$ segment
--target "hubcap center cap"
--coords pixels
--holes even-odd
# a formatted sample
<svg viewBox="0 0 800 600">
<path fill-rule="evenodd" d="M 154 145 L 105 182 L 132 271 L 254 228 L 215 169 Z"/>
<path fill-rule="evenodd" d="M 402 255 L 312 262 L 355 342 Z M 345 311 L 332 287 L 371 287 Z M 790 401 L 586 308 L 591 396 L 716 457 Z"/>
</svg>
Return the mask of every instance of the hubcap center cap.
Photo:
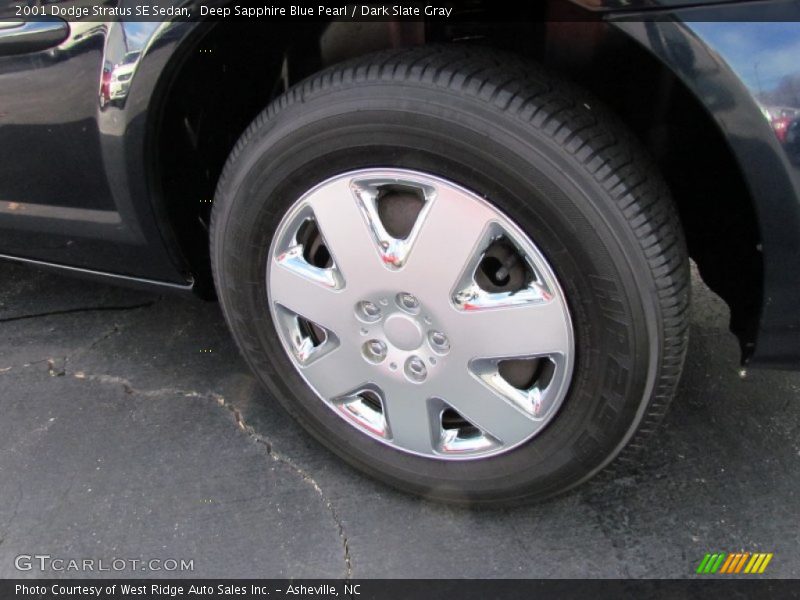
<svg viewBox="0 0 800 600">
<path fill-rule="evenodd" d="M 393 314 L 387 318 L 384 327 L 384 332 L 388 341 L 394 346 L 402 350 L 409 351 L 418 348 L 422 343 L 424 336 L 423 330 L 420 325 L 414 318 L 401 314 Z"/>
</svg>

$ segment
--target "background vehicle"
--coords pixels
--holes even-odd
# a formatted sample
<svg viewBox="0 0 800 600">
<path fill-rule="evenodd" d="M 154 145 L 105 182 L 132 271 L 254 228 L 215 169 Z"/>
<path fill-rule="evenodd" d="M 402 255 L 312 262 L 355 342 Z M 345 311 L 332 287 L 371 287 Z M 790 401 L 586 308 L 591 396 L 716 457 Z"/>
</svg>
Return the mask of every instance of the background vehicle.
<svg viewBox="0 0 800 600">
<path fill-rule="evenodd" d="M 4 257 L 91 276 L 212 296 L 215 289 L 242 352 L 263 383 L 310 432 L 353 465 L 403 489 L 454 502 L 488 503 L 551 496 L 634 454 L 662 416 L 679 380 L 686 347 L 689 255 L 706 281 L 731 307 L 731 323 L 747 366 L 800 367 L 800 235 L 800 174 L 766 107 L 800 108 L 790 56 L 800 36 L 793 2 L 607 2 L 542 2 L 514 23 L 495 21 L 488 4 L 463 2 L 451 20 L 376 22 L 120 22 L 80 27 L 55 19 L 0 27 L 0 252 Z"/>
<path fill-rule="evenodd" d="M 136 65 L 139 59 L 140 51 L 134 51 L 126 54 L 122 62 L 116 65 L 111 69 L 109 81 L 109 96 L 108 100 L 120 99 L 124 98 L 127 94 L 131 79 L 134 73 Z"/>
<path fill-rule="evenodd" d="M 786 143 L 787 130 L 792 121 L 797 117 L 800 110 L 792 108 L 782 107 L 768 107 L 763 109 L 765 115 L 771 122 L 777 138 L 782 143 Z"/>
</svg>

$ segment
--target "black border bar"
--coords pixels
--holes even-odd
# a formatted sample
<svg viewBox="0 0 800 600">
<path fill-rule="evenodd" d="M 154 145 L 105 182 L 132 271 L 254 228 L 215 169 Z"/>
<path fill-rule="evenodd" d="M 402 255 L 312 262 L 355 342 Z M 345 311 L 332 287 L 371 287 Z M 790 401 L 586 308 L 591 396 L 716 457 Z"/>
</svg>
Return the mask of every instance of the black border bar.
<svg viewBox="0 0 800 600">
<path fill-rule="evenodd" d="M 535 600 L 545 598 L 597 600 L 603 598 L 642 600 L 659 598 L 682 599 L 742 598 L 783 599 L 800 598 L 800 580 L 776 580 L 730 576 L 726 578 L 659 580 L 655 579 L 633 580 L 606 579 L 590 580 L 410 580 L 375 579 L 371 580 L 287 580 L 137 579 L 28 579 L 0 580 L 0 599 L 73 600 L 95 598 L 106 600 L 158 600 L 191 599 L 195 600 L 233 598 L 241 600 L 258 599 L 301 599 L 330 600 L 342 598 L 365 600 L 379 599 L 402 600 L 437 598 L 452 600 L 526 599 Z"/>
</svg>

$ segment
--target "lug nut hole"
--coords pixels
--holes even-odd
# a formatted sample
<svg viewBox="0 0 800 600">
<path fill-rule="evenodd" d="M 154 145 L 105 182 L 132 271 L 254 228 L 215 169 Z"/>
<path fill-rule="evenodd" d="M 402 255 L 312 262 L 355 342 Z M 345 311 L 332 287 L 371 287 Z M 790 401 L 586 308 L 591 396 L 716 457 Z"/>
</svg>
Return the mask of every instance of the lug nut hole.
<svg viewBox="0 0 800 600">
<path fill-rule="evenodd" d="M 381 308 L 376 304 L 370 301 L 360 301 L 356 306 L 356 316 L 360 319 L 367 322 L 375 322 L 381 319 L 382 315 Z"/>
<path fill-rule="evenodd" d="M 450 349 L 450 344 L 449 340 L 445 334 L 439 331 L 431 330 L 428 334 L 428 340 L 433 350 L 440 354 L 446 354 Z"/>
<path fill-rule="evenodd" d="M 396 296 L 396 302 L 399 307 L 410 314 L 416 314 L 419 312 L 420 306 L 419 300 L 413 295 L 409 293 L 401 292 Z"/>
<path fill-rule="evenodd" d="M 420 358 L 416 356 L 412 356 L 407 359 L 404 369 L 406 375 L 411 381 L 419 383 L 425 380 L 427 376 L 427 368 L 424 361 Z"/>
<path fill-rule="evenodd" d="M 362 355 L 370 362 L 374 364 L 377 364 L 381 362 L 386 358 L 387 350 L 386 344 L 379 340 L 369 340 L 362 345 Z"/>
</svg>

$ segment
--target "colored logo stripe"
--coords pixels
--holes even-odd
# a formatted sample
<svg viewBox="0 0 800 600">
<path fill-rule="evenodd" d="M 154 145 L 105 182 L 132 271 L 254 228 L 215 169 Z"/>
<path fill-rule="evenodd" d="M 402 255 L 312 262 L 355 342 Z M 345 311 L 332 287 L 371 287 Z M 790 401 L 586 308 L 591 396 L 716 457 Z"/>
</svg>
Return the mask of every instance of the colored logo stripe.
<svg viewBox="0 0 800 600">
<path fill-rule="evenodd" d="M 763 573 L 766 567 L 773 557 L 772 553 L 762 553 L 758 554 L 754 554 L 744 571 L 744 573 Z"/>
<path fill-rule="evenodd" d="M 727 573 L 733 564 L 735 564 L 738 555 L 734 554 L 729 554 L 727 558 L 723 564 L 720 573 Z"/>
<path fill-rule="evenodd" d="M 731 555 L 731 557 L 723 567 L 720 573 L 727 573 L 725 574 L 738 573 L 742 569 L 746 561 L 749 557 L 751 553 L 736 553 Z"/>
<path fill-rule="evenodd" d="M 773 557 L 773 553 L 756 553 L 743 552 L 730 554 L 724 553 L 706 553 L 696 570 L 696 574 L 737 574 L 741 573 L 748 574 L 757 574 L 764 573 L 767 566 Z"/>
<path fill-rule="evenodd" d="M 712 554 L 706 554 L 704 558 L 701 562 L 697 570 L 697 573 L 711 574 L 716 573 L 726 556 L 726 553 L 716 553 Z"/>
</svg>

